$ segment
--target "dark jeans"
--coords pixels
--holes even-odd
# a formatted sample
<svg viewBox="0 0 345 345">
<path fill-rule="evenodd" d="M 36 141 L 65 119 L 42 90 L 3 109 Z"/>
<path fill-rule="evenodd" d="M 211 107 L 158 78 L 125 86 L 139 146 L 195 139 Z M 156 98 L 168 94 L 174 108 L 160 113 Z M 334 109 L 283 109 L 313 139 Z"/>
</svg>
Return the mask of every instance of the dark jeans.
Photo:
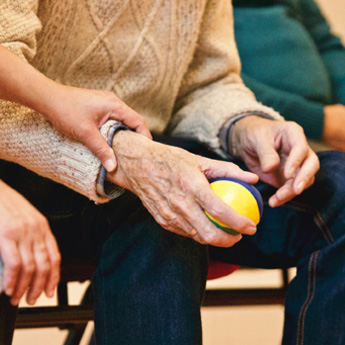
<svg viewBox="0 0 345 345">
<path fill-rule="evenodd" d="M 276 209 L 269 208 L 266 202 L 275 189 L 262 183 L 257 184 L 265 201 L 264 215 L 254 236 L 246 236 L 232 248 L 224 249 L 200 245 L 192 240 L 163 230 L 148 213 L 137 198 L 129 192 L 105 205 L 96 205 L 85 198 L 65 188 L 8 163 L 3 163 L 0 169 L 3 179 L 20 191 L 47 216 L 64 258 L 76 256 L 86 260 L 93 259 L 98 260 L 98 266 L 94 276 L 96 338 L 99 345 L 121 344 L 182 345 L 202 344 L 200 306 L 204 292 L 209 258 L 256 267 L 273 268 L 298 266 L 297 276 L 290 285 L 287 295 L 285 324 L 283 344 L 318 345 L 345 344 L 345 314 L 343 310 L 345 303 L 345 179 L 345 155 L 337 152 L 320 153 L 321 167 L 314 185 L 308 190 L 288 204 Z M 188 147 L 193 151 L 208 156 L 215 156 L 195 143 L 169 139 L 170 143 Z"/>
</svg>

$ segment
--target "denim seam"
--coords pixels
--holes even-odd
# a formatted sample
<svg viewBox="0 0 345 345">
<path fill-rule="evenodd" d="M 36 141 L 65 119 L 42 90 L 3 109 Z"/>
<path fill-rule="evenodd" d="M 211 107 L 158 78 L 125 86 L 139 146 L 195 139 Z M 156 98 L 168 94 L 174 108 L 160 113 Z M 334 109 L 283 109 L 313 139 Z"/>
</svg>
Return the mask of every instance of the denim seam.
<svg viewBox="0 0 345 345">
<path fill-rule="evenodd" d="M 319 250 L 312 254 L 309 261 L 308 270 L 308 291 L 306 299 L 300 311 L 298 319 L 296 345 L 303 345 L 304 343 L 305 320 L 308 309 L 314 299 L 316 287 L 316 273 L 317 261 Z"/>
<path fill-rule="evenodd" d="M 290 203 L 293 208 L 300 211 L 306 212 L 312 215 L 313 217 L 314 222 L 316 225 L 320 230 L 327 244 L 330 244 L 334 242 L 334 239 L 329 228 L 328 227 L 321 214 L 316 210 L 306 205 L 298 203 L 294 201 Z"/>
<path fill-rule="evenodd" d="M 102 298 L 99 298 L 99 302 L 101 309 L 102 307 L 103 318 L 106 319 L 106 315 L 104 311 L 105 309 L 105 301 L 104 297 L 106 289 L 105 290 L 105 286 L 104 279 L 101 279 L 100 286 L 101 284 L 102 294 L 101 292 Z M 107 331 L 102 332 L 103 335 L 105 340 L 105 344 L 108 344 L 108 336 L 109 332 Z M 102 260 L 99 260 L 98 265 L 100 266 L 99 269 L 103 271 L 103 264 L 104 264 Z M 107 323 L 104 323 L 103 327 L 107 327 Z"/>
</svg>

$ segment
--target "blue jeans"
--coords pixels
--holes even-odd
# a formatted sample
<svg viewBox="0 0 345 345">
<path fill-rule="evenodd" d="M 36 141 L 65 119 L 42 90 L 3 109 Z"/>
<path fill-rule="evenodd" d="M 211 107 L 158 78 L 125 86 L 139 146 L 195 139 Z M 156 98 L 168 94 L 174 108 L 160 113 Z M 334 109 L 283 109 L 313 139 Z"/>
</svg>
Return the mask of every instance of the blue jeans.
<svg viewBox="0 0 345 345">
<path fill-rule="evenodd" d="M 262 183 L 257 185 L 265 201 L 264 215 L 254 236 L 246 236 L 235 246 L 227 249 L 201 245 L 190 239 L 163 230 L 148 213 L 137 198 L 129 192 L 105 205 L 96 205 L 71 191 L 17 167 L 6 167 L 0 170 L 4 180 L 20 191 L 47 216 L 52 229 L 58 240 L 63 257 L 77 256 L 85 260 L 98 260 L 98 265 L 94 276 L 96 340 L 99 345 L 136 344 L 189 345 L 202 343 L 200 313 L 206 279 L 209 258 L 248 266 L 268 268 L 297 267 L 297 275 L 290 285 L 287 294 L 283 344 L 312 345 L 345 344 L 345 314 L 342 309 L 345 304 L 345 204 L 345 184 L 343 172 L 345 168 L 345 155 L 337 152 L 320 153 L 321 168 L 312 187 L 288 204 L 275 209 L 268 208 L 267 201 L 275 189 Z M 204 155 L 214 157 L 214 155 L 195 143 L 178 143 Z"/>
</svg>

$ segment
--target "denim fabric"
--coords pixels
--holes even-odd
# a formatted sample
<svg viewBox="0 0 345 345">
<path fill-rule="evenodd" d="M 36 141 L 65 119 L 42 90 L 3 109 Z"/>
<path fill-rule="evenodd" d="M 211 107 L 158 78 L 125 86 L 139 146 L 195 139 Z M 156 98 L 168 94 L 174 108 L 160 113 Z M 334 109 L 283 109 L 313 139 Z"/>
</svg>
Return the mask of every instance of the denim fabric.
<svg viewBox="0 0 345 345">
<path fill-rule="evenodd" d="M 267 201 L 274 189 L 262 183 L 257 185 L 263 196 L 265 204 L 263 216 L 255 236 L 245 236 L 237 245 L 228 249 L 210 247 L 210 257 L 217 260 L 256 267 L 267 268 L 297 267 L 297 275 L 290 284 L 287 292 L 283 344 L 310 345 L 345 344 L 345 278 L 345 175 L 345 154 L 331 151 L 319 154 L 321 168 L 316 177 L 315 184 L 301 195 L 288 204 L 275 209 L 268 208 Z"/>
<path fill-rule="evenodd" d="M 96 336 L 98 345 L 137 344 L 189 345 L 202 343 L 200 314 L 199 310 L 205 286 L 208 258 L 249 266 L 269 268 L 297 266 L 298 272 L 287 293 L 285 326 L 283 344 L 324 345 L 345 344 L 345 314 L 342 309 L 345 304 L 345 204 L 345 188 L 343 171 L 345 171 L 345 155 L 337 152 L 320 153 L 321 169 L 317 176 L 315 185 L 287 205 L 274 209 L 268 207 L 266 202 L 275 189 L 262 183 L 257 185 L 265 201 L 264 214 L 255 236 L 246 236 L 235 246 L 227 249 L 203 246 L 190 239 L 165 231 L 157 224 L 134 195 L 128 192 L 105 205 L 97 205 L 69 190 L 18 167 L 5 162 L 0 167 L 4 180 L 20 191 L 46 215 L 57 238 L 64 258 L 76 256 L 84 260 L 98 260 L 98 266 L 94 276 Z M 184 140 L 167 139 L 167 144 L 177 144 L 210 157 L 216 156 L 200 145 Z"/>
</svg>

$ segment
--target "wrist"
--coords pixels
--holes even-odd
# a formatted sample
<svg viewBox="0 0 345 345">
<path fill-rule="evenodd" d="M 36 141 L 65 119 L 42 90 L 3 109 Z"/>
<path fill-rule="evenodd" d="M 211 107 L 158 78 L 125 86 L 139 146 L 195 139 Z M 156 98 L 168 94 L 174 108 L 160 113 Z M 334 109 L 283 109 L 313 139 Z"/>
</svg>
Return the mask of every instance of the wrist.
<svg viewBox="0 0 345 345">
<path fill-rule="evenodd" d="M 37 103 L 36 110 L 37 111 L 50 121 L 59 116 L 59 114 L 63 108 L 65 104 L 69 98 L 68 91 L 69 87 L 58 83 L 44 76 L 45 80 L 41 85 L 45 87 L 41 87 L 40 99 Z"/>
<path fill-rule="evenodd" d="M 345 124 L 345 106 L 337 104 L 335 105 L 324 106 L 324 123 L 322 135 L 322 141 L 326 143 L 335 140 L 343 140 L 343 124 Z"/>
<path fill-rule="evenodd" d="M 246 133 L 252 126 L 258 126 L 261 122 L 272 121 L 273 119 L 254 114 L 253 115 L 249 115 L 240 119 L 234 123 L 232 125 L 229 129 L 228 142 L 228 152 L 232 155 L 237 158 L 241 158 L 241 148 L 243 144 L 243 137 L 247 138 Z"/>
</svg>

